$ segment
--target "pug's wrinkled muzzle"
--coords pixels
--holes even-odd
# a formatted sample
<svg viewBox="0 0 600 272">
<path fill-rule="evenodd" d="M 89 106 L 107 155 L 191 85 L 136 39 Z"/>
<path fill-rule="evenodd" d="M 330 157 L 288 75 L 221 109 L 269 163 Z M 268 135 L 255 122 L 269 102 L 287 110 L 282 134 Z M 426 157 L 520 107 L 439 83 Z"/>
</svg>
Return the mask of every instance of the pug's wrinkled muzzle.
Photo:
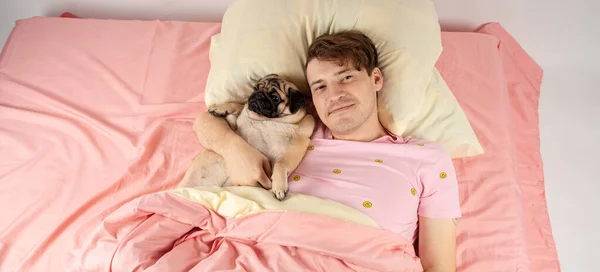
<svg viewBox="0 0 600 272">
<path fill-rule="evenodd" d="M 266 117 L 271 118 L 275 118 L 278 114 L 277 109 L 277 105 L 272 102 L 265 93 L 260 91 L 256 91 L 249 97 L 248 104 L 249 110 Z"/>
</svg>

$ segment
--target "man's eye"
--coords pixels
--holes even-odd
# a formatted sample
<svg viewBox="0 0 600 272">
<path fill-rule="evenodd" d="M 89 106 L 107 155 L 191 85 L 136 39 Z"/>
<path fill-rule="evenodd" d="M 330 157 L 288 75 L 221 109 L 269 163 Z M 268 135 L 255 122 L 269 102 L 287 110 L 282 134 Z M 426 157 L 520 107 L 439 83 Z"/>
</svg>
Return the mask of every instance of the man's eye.
<svg viewBox="0 0 600 272">
<path fill-rule="evenodd" d="M 348 80 L 352 78 L 354 76 L 351 75 L 349 75 L 345 77 L 344 80 Z"/>
<path fill-rule="evenodd" d="M 324 86 L 317 86 L 319 87 L 315 88 L 315 90 L 320 90 L 326 87 Z"/>
</svg>

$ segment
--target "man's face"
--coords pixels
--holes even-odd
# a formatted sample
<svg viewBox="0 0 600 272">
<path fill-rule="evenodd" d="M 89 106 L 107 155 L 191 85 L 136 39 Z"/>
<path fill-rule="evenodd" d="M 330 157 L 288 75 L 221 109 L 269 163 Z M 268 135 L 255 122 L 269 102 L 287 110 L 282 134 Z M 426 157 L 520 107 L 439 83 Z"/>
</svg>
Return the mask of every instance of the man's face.
<svg viewBox="0 0 600 272">
<path fill-rule="evenodd" d="M 314 105 L 321 120 L 334 134 L 347 134 L 355 132 L 367 121 L 374 121 L 378 122 L 377 116 L 377 97 L 376 93 L 382 88 L 383 81 L 381 73 L 379 69 L 375 68 L 370 76 L 367 74 L 366 69 L 356 70 L 352 63 L 341 66 L 335 62 L 329 61 L 321 61 L 315 58 L 308 63 L 306 71 L 307 80 L 310 86 Z"/>
</svg>

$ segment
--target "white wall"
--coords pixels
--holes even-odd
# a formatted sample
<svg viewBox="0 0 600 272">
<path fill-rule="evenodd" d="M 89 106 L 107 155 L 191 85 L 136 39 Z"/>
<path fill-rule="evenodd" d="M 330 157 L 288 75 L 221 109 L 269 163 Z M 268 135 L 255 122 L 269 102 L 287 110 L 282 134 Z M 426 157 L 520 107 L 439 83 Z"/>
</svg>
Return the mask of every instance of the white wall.
<svg viewBox="0 0 600 272">
<path fill-rule="evenodd" d="M 600 89 L 592 87 L 592 82 L 600 76 L 600 55 L 595 48 L 600 42 L 600 26 L 600 6 L 600 2 L 593 0 L 566 1 L 562 0 L 451 0 L 435 0 L 443 27 L 450 30 L 472 30 L 485 22 L 498 21 L 516 38 L 527 51 L 545 70 L 540 109 L 542 150 L 545 170 L 547 193 L 552 224 L 563 270 L 579 272 L 598 271 L 596 256 L 598 251 L 594 246 L 600 244 L 600 222 L 599 213 L 600 203 L 596 195 L 600 193 L 600 161 L 597 157 L 600 152 L 600 145 L 597 141 L 600 137 L 599 121 L 600 115 Z M 182 0 L 178 1 L 158 0 L 3 0 L 0 4 L 0 44 L 6 39 L 16 19 L 42 15 L 56 16 L 65 10 L 85 17 L 123 19 L 148 19 L 203 21 L 219 21 L 225 9 L 234 0 Z"/>
</svg>

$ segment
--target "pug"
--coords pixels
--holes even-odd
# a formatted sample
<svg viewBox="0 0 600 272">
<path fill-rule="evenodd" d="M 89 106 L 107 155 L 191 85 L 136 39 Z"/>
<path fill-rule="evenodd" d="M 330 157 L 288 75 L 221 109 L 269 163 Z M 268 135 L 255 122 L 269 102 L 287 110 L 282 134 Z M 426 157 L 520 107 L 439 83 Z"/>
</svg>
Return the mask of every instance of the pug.
<svg viewBox="0 0 600 272">
<path fill-rule="evenodd" d="M 231 103 L 210 106 L 208 110 L 211 115 L 218 117 L 225 118 L 232 129 L 252 146 L 267 157 L 272 167 L 272 173 L 271 177 L 272 185 L 271 191 L 277 200 L 283 200 L 288 192 L 288 175 L 294 171 L 302 159 L 308 147 L 315 124 L 314 118 L 308 113 L 305 98 L 294 84 L 285 80 L 276 74 L 270 74 L 260 79 L 254 87 L 253 91 L 245 104 Z M 179 187 L 212 186 L 231 186 L 224 160 L 221 156 L 210 150 L 205 149 L 198 154 L 182 180 Z"/>
</svg>

